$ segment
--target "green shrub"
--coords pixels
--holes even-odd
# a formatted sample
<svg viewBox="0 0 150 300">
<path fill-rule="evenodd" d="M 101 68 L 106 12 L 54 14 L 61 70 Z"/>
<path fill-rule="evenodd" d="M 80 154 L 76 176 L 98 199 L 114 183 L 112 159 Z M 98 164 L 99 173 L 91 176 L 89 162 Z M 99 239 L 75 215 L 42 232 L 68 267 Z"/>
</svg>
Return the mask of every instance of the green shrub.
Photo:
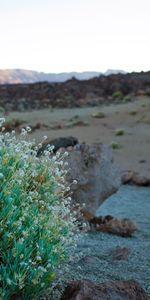
<svg viewBox="0 0 150 300">
<path fill-rule="evenodd" d="M 3 113 L 5 111 L 4 107 L 0 105 L 0 113 Z"/>
<path fill-rule="evenodd" d="M 106 115 L 102 112 L 99 111 L 97 112 L 92 113 L 92 117 L 95 118 L 104 118 L 105 116 Z"/>
<path fill-rule="evenodd" d="M 118 90 L 119 91 L 115 91 L 112 95 L 113 99 L 116 100 L 122 100 L 123 98 L 123 93 L 122 92 Z"/>
<path fill-rule="evenodd" d="M 132 100 L 131 96 L 129 95 L 127 95 L 123 97 L 123 102 L 126 103 L 133 101 Z"/>
<path fill-rule="evenodd" d="M 31 130 L 29 128 L 23 129 L 20 137 L 16 137 L 15 132 L 7 133 L 2 132 L 0 135 L 0 299 L 6 300 L 9 299 L 33 299 L 34 296 L 47 288 L 55 277 L 58 269 L 62 263 L 69 259 L 71 244 L 74 248 L 76 234 L 75 215 L 70 212 L 70 197 L 67 196 L 70 188 L 65 184 L 65 176 L 66 172 L 63 161 L 65 157 L 66 152 L 60 157 L 58 152 L 55 157 L 49 154 L 49 151 L 45 151 L 44 155 L 38 159 L 37 154 L 37 148 L 34 142 L 29 142 L 27 132 Z"/>
<path fill-rule="evenodd" d="M 124 135 L 124 129 L 120 128 L 119 128 L 115 130 L 115 134 L 116 136 L 120 136 Z"/>
<path fill-rule="evenodd" d="M 75 120 L 79 119 L 79 115 L 75 115 L 68 120 L 71 122 Z"/>
<path fill-rule="evenodd" d="M 120 147 L 118 143 L 114 141 L 112 141 L 111 145 L 112 149 L 119 149 Z"/>
<path fill-rule="evenodd" d="M 129 112 L 129 115 L 133 115 L 131 116 L 137 115 L 137 111 L 135 110 L 133 110 Z"/>
</svg>

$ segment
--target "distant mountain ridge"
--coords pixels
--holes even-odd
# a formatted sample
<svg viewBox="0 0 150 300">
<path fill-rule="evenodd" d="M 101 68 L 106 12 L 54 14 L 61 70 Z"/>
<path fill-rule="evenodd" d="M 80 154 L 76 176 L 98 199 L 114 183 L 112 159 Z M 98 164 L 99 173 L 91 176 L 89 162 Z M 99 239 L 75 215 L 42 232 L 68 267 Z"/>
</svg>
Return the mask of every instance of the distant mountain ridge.
<svg viewBox="0 0 150 300">
<path fill-rule="evenodd" d="M 52 82 L 64 82 L 72 78 L 73 77 L 79 80 L 86 80 L 103 75 L 118 74 L 118 73 L 125 74 L 126 74 L 126 72 L 122 70 L 107 70 L 105 73 L 92 71 L 79 72 L 49 73 L 40 72 L 28 70 L 20 69 L 0 69 L 0 84 L 21 84 L 26 83 L 45 82 L 43 81 Z"/>
</svg>

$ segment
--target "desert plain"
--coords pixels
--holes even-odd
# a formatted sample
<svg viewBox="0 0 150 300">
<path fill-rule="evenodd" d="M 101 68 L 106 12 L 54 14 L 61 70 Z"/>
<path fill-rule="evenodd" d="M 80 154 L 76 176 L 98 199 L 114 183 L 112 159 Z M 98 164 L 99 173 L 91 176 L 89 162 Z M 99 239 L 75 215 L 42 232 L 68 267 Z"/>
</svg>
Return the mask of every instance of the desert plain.
<svg viewBox="0 0 150 300">
<path fill-rule="evenodd" d="M 47 136 L 49 141 L 57 137 L 72 136 L 78 138 L 79 142 L 85 142 L 89 144 L 100 142 L 112 146 L 115 160 L 120 166 L 121 170 L 129 170 L 136 171 L 143 175 L 147 176 L 150 171 L 150 97 L 142 96 L 138 96 L 133 98 L 131 102 L 123 103 L 121 102 L 107 105 L 103 104 L 95 107 L 71 108 L 58 108 L 28 111 L 22 112 L 10 112 L 6 119 L 8 121 L 13 119 L 17 119 L 23 122 L 21 126 L 23 127 L 29 125 L 34 128 L 38 124 L 37 129 L 32 131 L 31 137 L 36 139 L 37 143 L 42 141 L 43 136 Z"/>
</svg>

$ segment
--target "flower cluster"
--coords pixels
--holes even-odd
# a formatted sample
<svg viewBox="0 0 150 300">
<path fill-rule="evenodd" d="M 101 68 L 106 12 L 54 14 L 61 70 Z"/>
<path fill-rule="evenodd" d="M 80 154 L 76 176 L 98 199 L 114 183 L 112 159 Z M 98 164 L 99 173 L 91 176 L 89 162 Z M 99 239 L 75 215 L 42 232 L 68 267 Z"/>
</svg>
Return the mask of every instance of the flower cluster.
<svg viewBox="0 0 150 300">
<path fill-rule="evenodd" d="M 64 261 L 68 258 L 69 254 L 70 245 L 75 245 L 76 229 L 75 215 L 70 211 L 70 187 L 67 186 L 65 179 L 66 172 L 64 160 L 67 152 L 61 155 L 58 153 L 54 156 L 50 155 L 51 147 L 39 158 L 37 155 L 38 148 L 33 140 L 32 143 L 28 138 L 29 127 L 25 128 L 17 138 L 14 132 L 6 133 L 3 127 L 0 136 L 0 296 L 3 299 L 9 299 L 14 296 L 18 299 L 27 299 L 30 295 L 30 299 L 42 290 L 47 288 L 55 277 L 57 270 Z M 0 118 L 0 126 L 4 122 Z"/>
</svg>

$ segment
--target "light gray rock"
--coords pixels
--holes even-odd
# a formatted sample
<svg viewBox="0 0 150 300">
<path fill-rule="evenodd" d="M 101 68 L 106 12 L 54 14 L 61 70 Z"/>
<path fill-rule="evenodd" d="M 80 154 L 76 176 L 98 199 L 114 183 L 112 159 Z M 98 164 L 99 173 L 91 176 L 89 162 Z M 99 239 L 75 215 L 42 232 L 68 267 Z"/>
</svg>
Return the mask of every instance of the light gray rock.
<svg viewBox="0 0 150 300">
<path fill-rule="evenodd" d="M 114 161 L 111 147 L 100 143 L 89 145 L 83 143 L 76 149 L 72 149 L 69 153 L 68 159 L 69 167 L 69 171 L 67 180 L 71 183 L 74 179 L 77 180 L 77 184 L 72 186 L 71 190 L 73 191 L 72 198 L 75 203 L 81 203 L 81 207 L 85 202 L 85 210 L 95 214 L 98 208 L 109 196 L 117 191 L 120 186 L 121 182 L 121 176 L 119 168 Z"/>
</svg>

